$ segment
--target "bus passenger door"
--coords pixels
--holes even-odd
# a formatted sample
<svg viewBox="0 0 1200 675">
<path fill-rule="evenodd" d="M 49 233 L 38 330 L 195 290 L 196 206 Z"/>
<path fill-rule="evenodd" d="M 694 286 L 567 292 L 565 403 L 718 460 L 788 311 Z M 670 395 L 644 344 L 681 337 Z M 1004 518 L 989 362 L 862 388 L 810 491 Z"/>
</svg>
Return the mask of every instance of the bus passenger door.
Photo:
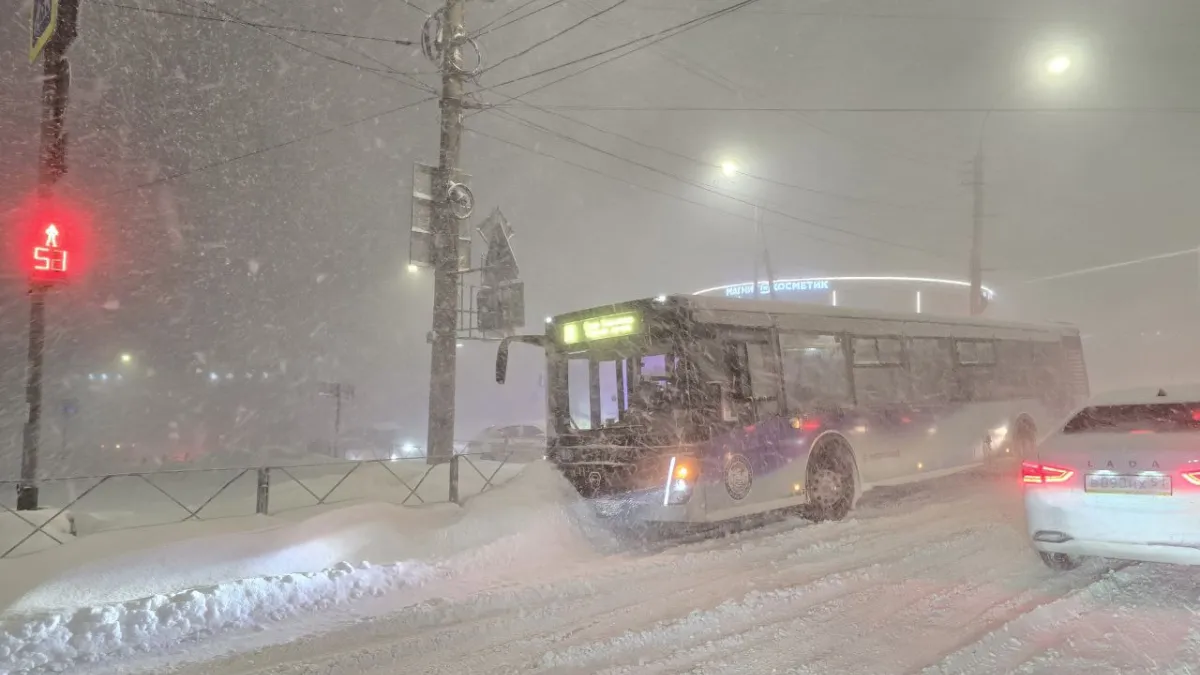
<svg viewBox="0 0 1200 675">
<path fill-rule="evenodd" d="M 912 455 L 913 444 L 925 439 L 915 437 L 920 421 L 911 408 L 908 372 L 904 365 L 903 341 L 897 336 L 853 336 L 851 342 L 852 368 L 856 405 L 852 419 L 848 421 L 846 433 L 858 456 L 860 472 L 865 483 L 883 482 L 900 478 L 916 473 L 918 461 Z"/>
<path fill-rule="evenodd" d="M 790 461 L 781 450 L 784 429 L 782 380 L 778 355 L 771 341 L 763 338 L 726 343 L 722 347 L 730 403 L 738 424 L 713 436 L 711 461 L 705 463 L 712 475 L 706 482 L 705 504 L 709 518 L 724 518 L 762 510 L 764 504 L 792 497 L 792 480 L 780 470 Z"/>
</svg>

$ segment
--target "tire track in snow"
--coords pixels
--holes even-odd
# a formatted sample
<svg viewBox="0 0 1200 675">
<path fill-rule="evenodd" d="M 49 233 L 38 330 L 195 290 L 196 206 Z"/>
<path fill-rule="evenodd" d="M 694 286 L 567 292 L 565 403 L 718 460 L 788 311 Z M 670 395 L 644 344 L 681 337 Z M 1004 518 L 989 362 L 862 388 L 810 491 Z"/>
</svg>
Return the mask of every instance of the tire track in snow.
<svg viewBox="0 0 1200 675">
<path fill-rule="evenodd" d="M 1073 658 L 1087 673 L 1106 668 L 1113 672 L 1196 672 L 1200 657 L 1200 621 L 1198 617 L 1194 568 L 1125 563 L 1088 586 L 1004 624 L 972 644 L 950 654 L 924 671 L 928 674 L 1024 672 L 1063 672 L 1046 661 L 1060 662 L 1063 652 L 1076 652 Z"/>
<path fill-rule="evenodd" d="M 940 594 L 930 595 L 920 579 L 943 568 L 948 553 L 957 552 L 956 560 L 983 560 L 995 557 L 996 551 L 989 546 L 994 525 L 960 532 L 950 538 L 912 551 L 888 564 L 877 564 L 848 575 L 833 575 L 827 579 L 850 576 L 851 583 L 839 594 L 811 603 L 786 603 L 770 612 L 745 612 L 740 623 L 728 620 L 721 623 L 723 636 L 710 640 L 704 635 L 689 635 L 687 640 L 674 640 L 669 653 L 659 660 L 626 665 L 600 672 L 615 675 L 668 672 L 771 672 L 772 668 L 789 666 L 802 657 L 795 649 L 785 650 L 782 644 L 791 642 L 810 648 L 848 617 L 857 625 L 867 624 L 864 632 L 874 631 L 893 617 L 921 603 L 935 601 Z M 752 663 L 731 661 L 730 654 L 752 657 Z M 820 580 L 814 590 L 827 580 Z"/>
<path fill-rule="evenodd" d="M 711 609 L 732 595 L 751 593 L 798 582 L 811 583 L 834 573 L 848 573 L 858 569 L 894 562 L 896 551 L 901 548 L 894 527 L 889 526 L 885 528 L 889 538 L 888 545 L 880 547 L 864 558 L 862 550 L 858 552 L 855 566 L 846 567 L 849 551 L 839 551 L 829 559 L 807 561 L 807 565 L 780 566 L 776 563 L 769 569 L 742 569 L 742 574 L 733 579 L 726 570 L 721 573 L 717 583 L 698 589 L 707 594 L 705 603 L 699 602 L 694 589 L 682 611 L 699 611 L 703 608 Z M 641 602 L 629 606 L 639 614 L 630 616 L 628 612 L 617 621 L 605 616 L 602 620 L 590 619 L 582 629 L 576 625 L 562 633 L 540 633 L 524 647 L 529 651 L 550 648 L 568 639 L 590 637 L 594 640 L 614 634 L 614 626 L 626 627 L 653 624 L 661 615 L 678 616 L 681 610 L 679 603 L 668 605 L 661 602 Z M 484 662 L 480 665 L 494 664 L 497 659 L 513 658 L 495 651 L 471 657 Z M 938 531 L 942 537 L 953 537 L 957 533 Z M 606 629 L 597 634 L 592 628 L 601 626 Z M 696 579 L 679 575 L 690 583 L 695 583 Z"/>
<path fill-rule="evenodd" d="M 460 667 L 494 668 L 498 662 L 518 664 L 531 653 L 540 653 L 566 640 L 587 637 L 597 639 L 632 626 L 652 624 L 660 615 L 674 616 L 703 607 L 712 607 L 725 601 L 739 587 L 744 594 L 783 574 L 791 576 L 790 582 L 811 583 L 831 574 L 847 572 L 893 562 L 897 551 L 911 543 L 912 532 L 896 527 L 899 523 L 889 521 L 870 539 L 885 541 L 871 550 L 873 554 L 864 560 L 861 550 L 855 556 L 855 565 L 846 567 L 853 550 L 829 546 L 827 541 L 815 543 L 813 549 L 824 549 L 825 556 L 818 560 L 808 562 L 807 567 L 787 567 L 780 572 L 777 551 L 767 551 L 767 569 L 748 566 L 741 559 L 731 568 L 728 560 L 702 578 L 675 570 L 670 570 L 676 588 L 664 588 L 661 581 L 656 582 L 649 594 L 635 587 L 636 599 L 604 614 L 583 613 L 578 607 L 564 616 L 558 607 L 539 613 L 567 626 L 557 631 L 548 626 L 534 630 L 529 637 L 515 639 L 506 634 L 502 640 L 493 640 L 493 648 L 471 648 L 468 652 L 438 655 L 440 659 L 450 657 Z M 663 598 L 680 589 L 691 592 L 682 602 L 668 602 Z M 939 521 L 942 525 L 933 534 L 942 537 L 953 537 L 956 533 L 943 531 L 954 521 Z M 961 508 L 953 510 L 963 517 L 962 527 L 971 528 L 978 519 L 964 517 Z M 807 570 L 806 574 L 797 580 L 797 570 Z M 603 629 L 599 635 L 595 635 L 593 628 Z M 700 592 L 707 600 L 700 603 Z M 519 670 L 525 673 L 529 667 L 523 666 Z M 834 532 L 835 526 L 823 526 Z M 441 672 L 435 668 L 425 672 Z M 631 610 L 642 615 L 631 615 Z"/>
</svg>

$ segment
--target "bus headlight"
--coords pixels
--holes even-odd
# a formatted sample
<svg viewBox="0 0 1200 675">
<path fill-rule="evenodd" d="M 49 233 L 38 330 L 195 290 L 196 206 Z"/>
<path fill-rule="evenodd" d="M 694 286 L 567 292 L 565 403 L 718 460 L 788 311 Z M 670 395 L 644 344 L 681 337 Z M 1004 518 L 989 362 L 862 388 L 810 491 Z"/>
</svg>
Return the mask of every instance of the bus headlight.
<svg viewBox="0 0 1200 675">
<path fill-rule="evenodd" d="M 698 465 L 693 458 L 673 456 L 670 460 L 664 483 L 664 489 L 663 506 L 686 504 L 690 499 L 699 474 Z"/>
</svg>

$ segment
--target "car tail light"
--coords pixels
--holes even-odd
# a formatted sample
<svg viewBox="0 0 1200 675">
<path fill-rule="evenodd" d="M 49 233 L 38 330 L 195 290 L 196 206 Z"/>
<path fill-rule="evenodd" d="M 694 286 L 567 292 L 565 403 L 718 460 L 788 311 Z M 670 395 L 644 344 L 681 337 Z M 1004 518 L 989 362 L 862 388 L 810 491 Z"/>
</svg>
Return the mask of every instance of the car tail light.
<svg viewBox="0 0 1200 675">
<path fill-rule="evenodd" d="M 822 427 L 823 423 L 819 418 L 811 416 L 796 417 L 791 420 L 791 426 L 795 429 L 805 432 L 813 432 L 818 430 Z"/>
<path fill-rule="evenodd" d="M 1021 470 L 1022 482 L 1039 484 L 1048 483 L 1060 483 L 1068 481 L 1076 472 L 1072 469 L 1028 461 L 1022 463 Z"/>
<path fill-rule="evenodd" d="M 1200 486 L 1200 471 L 1191 471 L 1189 472 L 1183 472 L 1182 476 L 1185 480 L 1193 485 Z"/>
<path fill-rule="evenodd" d="M 670 458 L 664 489 L 663 506 L 685 504 L 690 498 L 699 475 L 699 468 L 694 458 L 674 456 Z"/>
</svg>

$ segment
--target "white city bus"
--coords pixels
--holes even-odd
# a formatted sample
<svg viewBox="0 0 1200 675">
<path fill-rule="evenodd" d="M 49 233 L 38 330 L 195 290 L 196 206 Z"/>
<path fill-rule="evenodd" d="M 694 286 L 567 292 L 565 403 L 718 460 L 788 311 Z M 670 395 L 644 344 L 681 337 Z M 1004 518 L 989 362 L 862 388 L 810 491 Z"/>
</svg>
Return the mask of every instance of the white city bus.
<svg viewBox="0 0 1200 675">
<path fill-rule="evenodd" d="M 876 485 L 919 480 L 967 468 L 994 454 L 1024 455 L 1034 446 L 1038 435 L 1089 393 L 1079 333 L 1072 327 L 867 311 L 781 302 L 690 296 L 672 296 L 623 303 L 552 317 L 544 335 L 508 337 L 499 345 L 496 380 L 503 384 L 511 341 L 543 346 L 547 362 L 548 456 L 583 496 L 619 506 L 626 515 L 645 521 L 711 522 L 798 506 L 815 519 L 842 519 L 864 489 Z"/>
</svg>

